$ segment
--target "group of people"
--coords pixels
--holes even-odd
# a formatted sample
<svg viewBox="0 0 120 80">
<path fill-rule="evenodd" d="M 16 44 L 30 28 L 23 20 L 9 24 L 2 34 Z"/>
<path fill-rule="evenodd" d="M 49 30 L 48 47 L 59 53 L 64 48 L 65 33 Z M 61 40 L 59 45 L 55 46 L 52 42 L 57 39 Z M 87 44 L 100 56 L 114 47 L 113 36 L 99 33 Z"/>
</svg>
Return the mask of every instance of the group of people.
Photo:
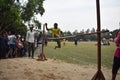
<svg viewBox="0 0 120 80">
<path fill-rule="evenodd" d="M 26 36 L 26 40 L 28 44 L 28 56 L 29 58 L 33 58 L 34 60 L 34 56 L 35 44 L 36 43 L 38 50 L 38 59 L 36 60 L 47 60 L 47 59 L 44 53 L 43 52 L 43 47 L 44 43 L 43 38 L 43 34 L 41 31 L 36 38 L 35 36 L 35 33 L 33 29 L 33 25 L 31 25 L 30 28 L 31 29 L 28 31 Z M 47 43 L 46 41 L 45 44 Z M 45 25 L 44 24 L 44 26 L 45 26 Z"/>
<path fill-rule="evenodd" d="M 24 35 L 22 36 L 16 34 L 16 33 L 12 31 L 6 32 L 7 31 L 3 32 L 0 34 L 0 59 L 2 59 L 3 57 L 3 59 L 7 58 L 22 57 L 26 55 L 25 52 L 26 54 L 26 48 L 25 44 L 26 46 L 25 39 Z"/>
<path fill-rule="evenodd" d="M 38 53 L 38 59 L 36 60 L 47 60 L 47 59 L 43 51 L 43 45 L 46 44 L 47 44 L 47 42 L 45 38 L 43 42 L 43 40 L 44 36 L 43 38 L 43 34 L 41 31 L 37 38 L 35 38 L 35 34 L 33 30 L 33 26 L 30 26 L 30 29 L 27 33 L 26 38 L 27 43 L 28 41 L 28 47 L 29 45 L 28 50 L 28 56 L 34 58 L 34 48 L 35 44 L 34 46 L 35 41 L 37 41 Z M 45 26 L 47 31 L 51 31 L 52 33 L 52 37 L 57 38 L 53 40 L 57 42 L 57 46 L 56 44 L 55 49 L 57 48 L 61 48 L 61 40 L 59 38 L 61 37 L 62 33 L 62 31 L 58 28 L 58 24 L 56 23 L 54 23 L 54 27 L 53 28 L 49 28 L 48 29 L 47 24 L 46 22 L 43 26 L 44 28 Z"/>
<path fill-rule="evenodd" d="M 21 57 L 29 55 L 28 56 L 29 58 L 33 58 L 34 59 L 35 44 L 37 44 L 38 50 L 39 48 L 38 53 L 38 59 L 45 60 L 47 60 L 45 56 L 42 52 L 42 43 L 43 45 L 42 37 L 42 33 L 41 31 L 37 37 L 36 38 L 35 31 L 33 29 L 34 26 L 32 25 L 29 26 L 30 30 L 29 31 L 28 30 L 25 38 L 25 36 L 21 36 L 12 31 L 6 32 L 4 32 L 0 33 L 0 59 L 5 58 Z M 61 35 L 62 31 L 58 28 L 58 24 L 56 23 L 55 23 L 53 28 L 49 28 L 47 27 L 47 23 L 45 23 L 44 26 L 48 31 L 52 31 L 52 36 L 55 38 L 59 38 Z M 60 39 L 55 39 L 56 43 L 57 41 L 57 46 L 55 46 L 55 50 L 57 48 L 61 48 L 61 43 Z M 47 45 L 47 41 L 48 40 L 44 39 L 45 44 Z M 28 54 L 25 53 L 28 51 Z"/>
<path fill-rule="evenodd" d="M 41 31 L 40 33 L 37 37 L 36 39 L 35 36 L 35 32 L 33 30 L 33 25 L 31 25 L 30 28 L 31 29 L 27 32 L 26 37 L 26 38 L 23 36 L 21 36 L 21 37 L 12 32 L 6 33 L 8 32 L 4 32 L 0 33 L 0 59 L 2 58 L 6 58 L 11 57 L 22 56 L 20 57 L 27 55 L 25 54 L 27 50 L 28 48 L 28 57 L 34 58 L 34 53 L 35 43 L 37 40 L 37 46 L 39 50 L 38 51 L 38 60 L 47 60 L 47 57 L 46 59 L 45 55 L 42 50 L 43 50 L 43 35 Z M 120 67 L 120 30 L 119 30 L 116 35 L 115 39 L 114 40 L 115 43 L 117 48 L 116 49 L 114 56 L 112 71 L 112 80 L 115 80 L 117 73 Z M 52 37 L 56 38 L 53 40 L 57 42 L 57 46 L 56 44 L 55 49 L 57 48 L 61 48 L 61 42 L 60 37 L 62 36 L 62 32 L 60 28 L 58 28 L 58 24 L 56 23 L 54 23 L 54 27 L 53 28 L 49 28 L 47 27 L 47 23 L 46 23 L 42 26 L 46 27 L 46 28 L 47 31 L 51 31 L 52 33 Z M 77 45 L 77 41 L 75 39 L 75 45 Z M 26 50 L 26 42 L 28 46 L 28 47 Z"/>
<path fill-rule="evenodd" d="M 115 43 L 117 48 L 116 49 L 114 56 L 113 64 L 112 71 L 112 80 L 115 80 L 117 74 L 120 67 L 120 30 L 119 30 L 116 35 L 115 39 L 114 40 Z M 60 38 L 62 34 L 62 30 L 61 32 L 60 28 L 58 28 L 58 24 L 56 23 L 55 23 L 53 28 L 49 28 L 47 27 L 47 23 L 45 23 L 44 26 L 45 28 L 45 25 L 47 30 L 52 32 L 52 37 L 56 38 L 53 40 L 57 42 L 57 46 L 55 46 L 55 50 L 57 48 L 61 48 L 61 43 Z M 77 45 L 77 40 L 75 40 L 75 45 Z M 45 55 L 43 56 L 45 57 Z M 39 57 L 40 57 L 40 56 L 39 55 Z M 45 58 L 45 59 L 46 59 L 47 58 Z"/>
</svg>

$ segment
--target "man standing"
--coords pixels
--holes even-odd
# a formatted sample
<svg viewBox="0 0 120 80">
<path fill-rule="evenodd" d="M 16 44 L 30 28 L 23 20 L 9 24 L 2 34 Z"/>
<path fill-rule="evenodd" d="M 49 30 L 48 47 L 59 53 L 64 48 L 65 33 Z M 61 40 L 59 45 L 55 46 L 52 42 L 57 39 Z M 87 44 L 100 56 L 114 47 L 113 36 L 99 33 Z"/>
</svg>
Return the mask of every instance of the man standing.
<svg viewBox="0 0 120 80">
<path fill-rule="evenodd" d="M 35 39 L 35 32 L 33 30 L 33 24 L 32 26 L 31 24 L 30 29 L 27 33 L 26 38 L 27 43 L 28 41 L 28 56 L 30 59 L 30 57 L 34 58 L 34 51 Z M 32 57 L 31 54 L 31 50 L 32 52 Z"/>
</svg>

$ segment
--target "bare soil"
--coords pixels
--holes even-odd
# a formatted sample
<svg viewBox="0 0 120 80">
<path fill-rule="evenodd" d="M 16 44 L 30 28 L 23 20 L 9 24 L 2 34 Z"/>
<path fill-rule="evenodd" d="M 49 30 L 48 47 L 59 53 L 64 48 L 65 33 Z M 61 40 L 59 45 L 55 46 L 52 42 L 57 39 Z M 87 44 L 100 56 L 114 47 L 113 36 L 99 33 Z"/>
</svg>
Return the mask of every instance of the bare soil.
<svg viewBox="0 0 120 80">
<path fill-rule="evenodd" d="M 62 62 L 64 61 L 49 59 L 46 61 L 39 61 L 35 60 L 38 58 L 34 59 L 31 59 L 26 57 L 24 58 L 18 58 L 8 59 L 4 59 L 0 60 L 0 80 L 91 80 L 93 76 L 94 76 L 97 71 L 97 66 L 95 65 L 80 65 L 68 63 Z M 111 69 L 103 68 L 102 66 L 102 71 L 104 75 L 106 80 L 111 80 Z M 117 79 L 115 80 L 120 80 L 120 72 L 118 72 L 117 77 Z"/>
</svg>

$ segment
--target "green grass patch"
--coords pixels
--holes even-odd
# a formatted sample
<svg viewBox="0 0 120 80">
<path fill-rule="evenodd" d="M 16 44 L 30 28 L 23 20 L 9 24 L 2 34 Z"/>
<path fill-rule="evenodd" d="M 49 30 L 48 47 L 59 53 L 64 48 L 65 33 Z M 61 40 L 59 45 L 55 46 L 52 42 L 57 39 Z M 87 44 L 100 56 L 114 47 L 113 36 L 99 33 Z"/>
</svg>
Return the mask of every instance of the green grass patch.
<svg viewBox="0 0 120 80">
<path fill-rule="evenodd" d="M 58 49 L 54 49 L 54 48 L 56 44 L 55 42 L 49 42 L 47 47 L 44 48 L 44 51 L 47 57 L 50 58 L 55 59 L 59 59 L 69 63 L 80 64 L 85 65 L 92 64 L 90 65 L 95 64 L 97 64 L 97 46 L 95 44 L 98 42 L 80 42 L 79 41 L 78 46 L 75 46 L 73 42 L 67 42 L 65 46 L 62 45 L 62 48 Z M 110 43 L 112 44 L 109 46 L 101 46 L 101 58 L 102 66 L 104 66 L 108 68 L 111 68 L 113 59 L 113 55 L 115 50 L 115 46 L 114 43 Z"/>
</svg>

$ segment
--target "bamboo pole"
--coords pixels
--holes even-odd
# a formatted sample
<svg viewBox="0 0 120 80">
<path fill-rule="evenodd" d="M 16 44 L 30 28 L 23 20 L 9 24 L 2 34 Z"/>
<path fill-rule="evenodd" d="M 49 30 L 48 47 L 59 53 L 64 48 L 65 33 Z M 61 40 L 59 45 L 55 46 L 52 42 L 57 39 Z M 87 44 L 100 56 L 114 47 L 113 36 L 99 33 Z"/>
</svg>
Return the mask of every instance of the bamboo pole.
<svg viewBox="0 0 120 80">
<path fill-rule="evenodd" d="M 101 33 L 97 33 L 97 38 L 98 44 L 97 48 L 98 54 L 98 68 L 97 66 L 98 71 L 96 73 L 93 77 L 92 80 L 105 80 L 105 78 L 101 70 Z M 97 14 L 97 30 L 98 32 L 101 31 L 100 17 L 100 5 L 99 0 L 96 0 L 96 4 Z"/>
<path fill-rule="evenodd" d="M 98 31 L 96 32 L 83 34 L 78 34 L 70 36 L 66 36 L 58 38 L 48 38 L 48 40 L 61 39 L 73 38 L 78 36 L 82 36 L 94 34 L 101 33 L 105 33 L 107 31 L 104 32 Z"/>
</svg>

